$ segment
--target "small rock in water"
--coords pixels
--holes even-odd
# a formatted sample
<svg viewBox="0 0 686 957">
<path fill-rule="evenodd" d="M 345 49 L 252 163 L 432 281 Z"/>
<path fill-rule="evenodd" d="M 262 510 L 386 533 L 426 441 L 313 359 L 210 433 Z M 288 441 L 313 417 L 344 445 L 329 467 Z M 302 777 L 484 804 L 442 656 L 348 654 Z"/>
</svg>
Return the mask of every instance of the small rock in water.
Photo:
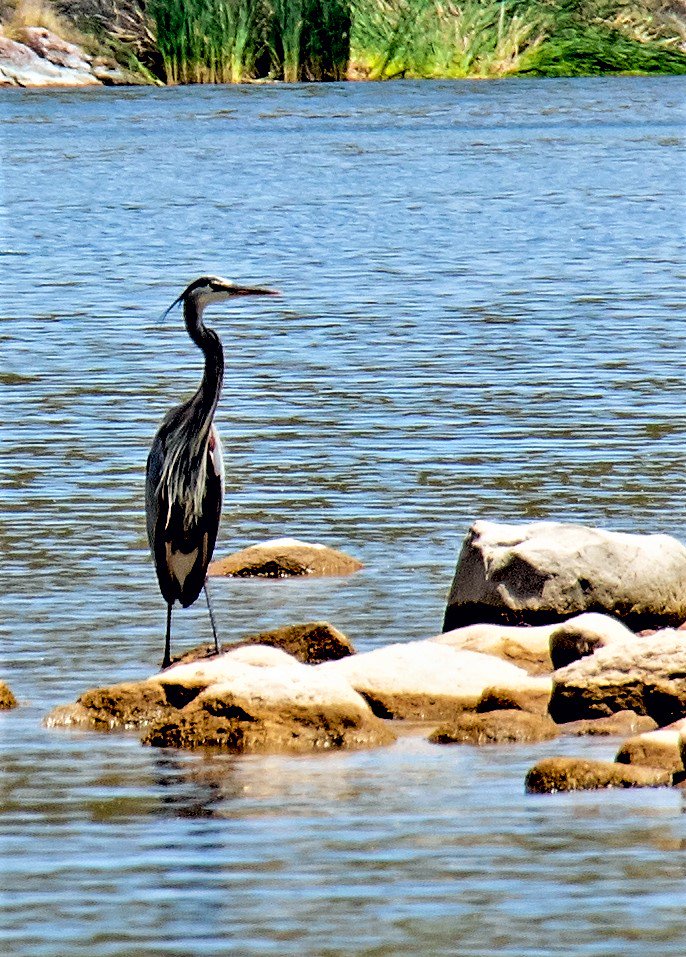
<svg viewBox="0 0 686 957">
<path fill-rule="evenodd" d="M 575 617 L 553 627 L 550 634 L 550 653 L 554 670 L 558 669 L 595 652 L 598 648 L 615 643 L 625 643 L 631 641 L 637 636 L 618 620 L 608 615 L 590 612 Z"/>
<path fill-rule="evenodd" d="M 208 574 L 214 576 L 280 578 L 287 578 L 297 576 L 342 576 L 351 574 L 363 568 L 362 563 L 348 555 L 335 549 L 319 544 L 311 544 L 291 538 L 281 538 L 254 545 L 210 563 Z"/>
<path fill-rule="evenodd" d="M 561 733 L 568 736 L 615 736 L 634 735 L 655 730 L 658 726 L 655 720 L 645 715 L 639 715 L 632 711 L 620 711 L 615 714 L 594 719 L 582 719 L 568 722 L 559 725 Z"/>
<path fill-rule="evenodd" d="M 620 748 L 614 760 L 626 764 L 656 767 L 675 773 L 684 771 L 684 764 L 681 752 L 681 737 L 686 729 L 686 717 L 665 727 L 636 734 L 625 741 Z"/>
<path fill-rule="evenodd" d="M 10 710 L 17 707 L 18 703 L 13 693 L 9 687 L 4 681 L 0 681 L 0 710 Z"/>
<path fill-rule="evenodd" d="M 555 757 L 541 760 L 528 772 L 525 782 L 527 793 L 555 793 L 559 792 L 608 788 L 624 788 L 672 786 L 672 776 L 669 772 L 658 768 L 624 765 L 608 761 L 583 760 L 578 758 Z"/>
<path fill-rule="evenodd" d="M 477 745 L 515 743 L 532 743 L 555 738 L 560 732 L 551 718 L 518 710 L 504 710 L 477 714 L 465 713 L 436 729 L 429 737 L 430 742 L 440 744 L 472 744 Z"/>
<path fill-rule="evenodd" d="M 600 611 L 617 617 L 633 629 L 676 626 L 686 620 L 686 547 L 670 536 L 625 534 L 565 523 L 543 522 L 517 525 L 478 521 L 470 529 L 461 550 L 445 613 L 444 631 L 480 622 L 538 625 L 563 620 L 586 611 Z"/>
</svg>

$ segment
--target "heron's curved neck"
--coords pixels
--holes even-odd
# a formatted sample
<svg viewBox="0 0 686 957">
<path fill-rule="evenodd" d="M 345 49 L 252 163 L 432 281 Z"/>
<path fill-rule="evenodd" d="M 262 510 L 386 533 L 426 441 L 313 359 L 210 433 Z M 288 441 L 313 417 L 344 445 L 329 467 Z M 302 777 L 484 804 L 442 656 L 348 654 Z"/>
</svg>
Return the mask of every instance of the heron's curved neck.
<svg viewBox="0 0 686 957">
<path fill-rule="evenodd" d="M 203 352 L 205 359 L 205 366 L 203 379 L 194 397 L 194 401 L 198 404 L 203 420 L 209 424 L 215 411 L 220 396 L 224 374 L 224 355 L 221 341 L 216 333 L 204 325 L 202 307 L 199 308 L 194 300 L 187 300 L 184 304 L 184 318 L 187 331 L 191 339 Z"/>
</svg>

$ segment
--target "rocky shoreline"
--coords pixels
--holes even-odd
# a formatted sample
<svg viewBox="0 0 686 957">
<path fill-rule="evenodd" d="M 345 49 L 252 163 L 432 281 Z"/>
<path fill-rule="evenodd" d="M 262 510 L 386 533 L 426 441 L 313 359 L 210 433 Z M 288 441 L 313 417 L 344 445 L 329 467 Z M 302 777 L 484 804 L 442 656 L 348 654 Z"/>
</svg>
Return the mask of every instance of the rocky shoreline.
<svg viewBox="0 0 686 957">
<path fill-rule="evenodd" d="M 386 746 L 410 729 L 438 745 L 526 744 L 562 736 L 598 735 L 621 740 L 614 761 L 587 761 L 580 758 L 549 758 L 530 769 L 524 786 L 535 793 L 594 788 L 678 785 L 686 775 L 686 626 L 662 628 L 663 621 L 676 622 L 686 596 L 686 548 L 668 536 L 626 535 L 553 522 L 511 526 L 479 521 L 470 529 L 459 557 L 447 609 L 457 615 L 462 604 L 472 615 L 474 593 L 488 594 L 494 621 L 463 624 L 430 638 L 358 652 L 341 632 L 326 622 L 313 622 L 255 634 L 211 657 L 206 646 L 189 652 L 167 669 L 145 679 L 86 691 L 76 702 L 58 707 L 45 719 L 47 727 L 133 732 L 146 746 L 215 749 L 237 753 L 301 753 Z M 279 551 L 288 567 L 288 544 L 301 556 L 306 543 L 283 539 L 260 546 L 269 554 Z M 636 633 L 622 618 L 656 625 Z M 241 578 L 240 561 L 235 557 L 223 566 Z M 547 624 L 526 625 L 527 616 L 539 622 L 542 614 L 551 619 Z M 255 550 L 248 550 L 247 563 L 254 562 Z"/>
</svg>

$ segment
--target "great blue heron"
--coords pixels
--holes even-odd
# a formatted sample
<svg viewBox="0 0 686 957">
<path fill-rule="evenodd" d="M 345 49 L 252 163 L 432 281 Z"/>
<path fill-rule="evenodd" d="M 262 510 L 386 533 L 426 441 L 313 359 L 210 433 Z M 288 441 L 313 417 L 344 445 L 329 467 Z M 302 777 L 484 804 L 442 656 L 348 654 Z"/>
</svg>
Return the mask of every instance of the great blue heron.
<svg viewBox="0 0 686 957">
<path fill-rule="evenodd" d="M 148 539 L 162 595 L 167 604 L 165 648 L 162 668 L 169 666 L 172 607 L 177 600 L 184 607 L 190 606 L 204 588 L 214 636 L 215 650 L 219 651 L 217 632 L 206 586 L 206 574 L 216 541 L 222 506 L 224 478 L 221 444 L 213 419 L 221 392 L 224 370 L 224 356 L 221 342 L 216 332 L 204 325 L 202 312 L 210 304 L 241 296 L 278 294 L 270 289 L 237 285 L 217 277 L 205 276 L 192 282 L 165 313 L 182 302 L 186 329 L 191 339 L 203 351 L 205 359 L 204 374 L 198 389 L 188 401 L 170 411 L 165 417 L 153 441 L 146 468 L 146 506 Z"/>
</svg>

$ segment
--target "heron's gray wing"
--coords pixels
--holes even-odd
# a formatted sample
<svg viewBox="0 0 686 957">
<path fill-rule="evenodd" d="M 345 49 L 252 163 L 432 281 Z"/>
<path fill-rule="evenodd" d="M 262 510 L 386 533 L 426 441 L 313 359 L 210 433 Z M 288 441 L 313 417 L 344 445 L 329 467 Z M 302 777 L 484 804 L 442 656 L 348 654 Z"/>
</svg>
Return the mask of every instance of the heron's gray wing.
<svg viewBox="0 0 686 957">
<path fill-rule="evenodd" d="M 151 551 L 155 556 L 155 545 L 157 534 L 157 528 L 160 512 L 159 486 L 162 474 L 164 459 L 164 448 L 163 441 L 158 433 L 155 437 L 147 460 L 145 493 L 147 534 Z"/>
</svg>

